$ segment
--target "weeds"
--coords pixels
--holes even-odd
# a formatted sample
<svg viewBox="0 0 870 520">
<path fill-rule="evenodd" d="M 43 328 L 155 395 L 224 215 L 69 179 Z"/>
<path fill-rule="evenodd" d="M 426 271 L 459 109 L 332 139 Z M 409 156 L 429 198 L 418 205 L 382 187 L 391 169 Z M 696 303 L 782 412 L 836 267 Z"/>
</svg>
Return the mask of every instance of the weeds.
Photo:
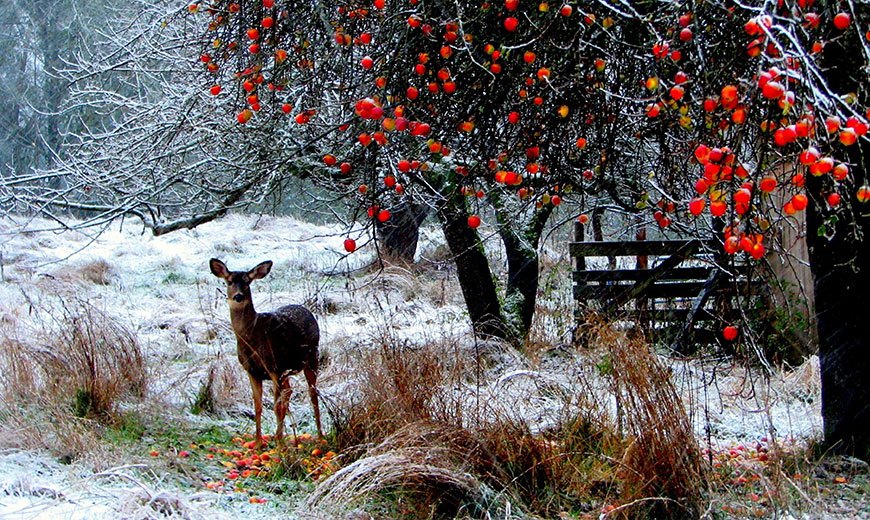
<svg viewBox="0 0 870 520">
<path fill-rule="evenodd" d="M 342 414 L 335 417 L 336 441 L 348 464 L 319 486 L 307 503 L 310 507 L 347 507 L 392 501 L 394 509 L 413 502 L 419 506 L 405 511 L 406 518 L 444 518 L 504 514 L 504 507 L 547 517 L 590 513 L 595 505 L 638 501 L 656 518 L 684 518 L 700 513 L 706 487 L 700 457 L 688 420 L 681 408 L 660 408 L 661 399 L 676 398 L 676 392 L 649 352 L 639 353 L 640 343 L 623 346 L 624 338 L 602 333 L 616 383 L 626 414 L 638 417 L 625 420 L 631 436 L 623 437 L 602 407 L 591 400 L 539 386 L 528 389 L 560 400 L 562 421 L 543 432 L 533 420 L 521 417 L 511 402 L 492 388 L 478 387 L 486 404 L 474 415 L 461 395 L 476 391 L 469 386 L 475 364 L 465 351 L 434 344 L 415 346 L 385 341 L 360 363 L 359 385 L 352 401 L 341 406 Z M 530 393 L 525 400 L 540 398 Z M 448 489 L 447 495 L 433 492 Z"/>
<path fill-rule="evenodd" d="M 2 428 L 15 433 L 3 436 L 7 445 L 19 446 L 36 445 L 59 455 L 62 460 L 71 460 L 91 451 L 99 442 L 100 431 L 91 424 L 91 419 L 108 426 L 114 421 L 120 402 L 125 399 L 141 400 L 146 393 L 147 379 L 144 362 L 135 335 L 105 313 L 86 301 L 60 291 L 34 304 L 33 320 L 26 326 L 18 321 L 15 327 L 5 328 L 0 340 L 0 357 L 3 394 L 2 409 L 4 416 Z"/>
<path fill-rule="evenodd" d="M 7 405 L 26 397 L 41 403 L 66 403 L 74 417 L 106 418 L 113 413 L 120 398 L 127 397 L 142 399 L 146 390 L 146 377 L 144 361 L 135 336 L 113 318 L 86 301 L 69 296 L 43 300 L 37 323 L 25 340 L 8 336 L 2 339 L 2 353 L 6 367 L 12 367 L 4 373 Z"/>
<path fill-rule="evenodd" d="M 687 414 L 668 373 L 645 343 L 638 339 L 631 339 L 605 325 L 599 325 L 598 338 L 609 351 L 613 372 L 613 380 L 622 420 L 632 441 L 622 460 L 621 479 L 625 485 L 623 500 L 629 502 L 649 497 L 658 499 L 640 502 L 629 512 L 633 516 L 644 514 L 654 518 L 697 518 L 705 509 L 706 476 L 697 443 Z"/>
</svg>

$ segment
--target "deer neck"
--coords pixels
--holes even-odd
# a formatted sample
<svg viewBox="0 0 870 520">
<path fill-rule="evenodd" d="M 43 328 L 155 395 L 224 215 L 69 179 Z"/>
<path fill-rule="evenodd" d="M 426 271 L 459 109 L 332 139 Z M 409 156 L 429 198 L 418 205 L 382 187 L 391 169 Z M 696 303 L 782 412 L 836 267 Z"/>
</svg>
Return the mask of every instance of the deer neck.
<svg viewBox="0 0 870 520">
<path fill-rule="evenodd" d="M 231 325 L 238 339 L 251 340 L 255 334 L 258 316 L 253 305 L 249 303 L 248 305 L 230 308 Z"/>
</svg>

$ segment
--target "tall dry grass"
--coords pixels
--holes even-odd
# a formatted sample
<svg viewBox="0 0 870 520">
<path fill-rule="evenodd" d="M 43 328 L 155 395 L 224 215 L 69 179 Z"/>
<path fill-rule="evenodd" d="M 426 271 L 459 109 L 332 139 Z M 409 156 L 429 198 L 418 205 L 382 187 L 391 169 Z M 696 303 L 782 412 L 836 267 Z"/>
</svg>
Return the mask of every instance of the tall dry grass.
<svg viewBox="0 0 870 520">
<path fill-rule="evenodd" d="M 120 403 L 125 399 L 140 400 L 146 394 L 147 378 L 144 360 L 135 334 L 105 312 L 89 302 L 60 287 L 52 293 L 30 301 L 31 315 L 26 319 L 16 319 L 0 332 L 0 380 L 2 384 L 0 407 L 3 419 L 0 427 L 8 431 L 2 436 L 9 443 L 26 447 L 36 445 L 55 451 L 75 454 L 92 444 L 97 433 L 85 423 L 89 420 L 108 422 L 114 419 Z"/>
<path fill-rule="evenodd" d="M 417 346 L 385 336 L 361 357 L 356 367 L 356 384 L 343 401 L 333 405 L 334 445 L 343 458 L 344 467 L 319 485 L 302 510 L 305 515 L 327 514 L 336 517 L 355 507 L 373 508 L 375 516 L 395 518 L 516 518 L 538 515 L 554 517 L 565 511 L 589 509 L 609 497 L 614 498 L 618 490 L 613 463 L 621 454 L 623 446 L 605 412 L 591 400 L 555 391 L 550 385 L 531 385 L 518 395 L 506 396 L 495 374 L 506 367 L 492 366 L 492 345 L 484 349 L 463 347 L 454 342 L 428 342 Z M 555 414 L 562 418 L 544 432 L 534 420 L 517 412 L 525 403 L 550 397 L 561 395 Z M 518 355 L 502 357 L 514 363 Z"/>
<path fill-rule="evenodd" d="M 699 518 L 706 509 L 708 484 L 699 446 L 695 438 L 689 417 L 667 370 L 642 339 L 629 337 L 600 322 L 596 328 L 596 341 L 608 351 L 612 365 L 613 380 L 620 422 L 624 427 L 630 443 L 622 459 L 621 480 L 624 485 L 622 501 L 625 505 L 622 511 L 630 517 L 669 518 Z"/>
<path fill-rule="evenodd" d="M 462 359 L 454 353 L 449 353 L 445 345 L 433 343 L 420 347 L 385 336 L 379 345 L 363 354 L 357 369 L 357 391 L 344 402 L 332 409 L 335 440 L 339 450 L 348 452 L 376 443 L 408 424 L 424 421 L 431 421 L 458 426 L 462 421 L 462 403 L 446 389 L 460 385 L 463 371 Z"/>
<path fill-rule="evenodd" d="M 597 324 L 591 348 L 568 352 L 563 345 L 549 353 L 542 348 L 524 369 L 517 370 L 518 356 L 502 356 L 503 364 L 482 358 L 489 349 L 461 347 L 462 340 L 414 344 L 383 335 L 355 363 L 356 385 L 333 407 L 334 445 L 342 456 L 343 467 L 319 485 L 301 510 L 308 516 L 327 514 L 337 517 L 354 508 L 365 508 L 376 517 L 405 518 L 554 518 L 566 514 L 631 518 L 697 518 L 705 512 L 708 497 L 705 471 L 689 420 L 667 371 L 643 341 L 630 338 L 604 324 Z M 543 428 L 538 416 L 524 412 L 530 404 L 546 401 L 556 419 Z M 551 380 L 533 367 L 536 363 L 563 363 L 566 380 Z M 608 358 L 611 368 L 607 375 L 592 363 L 594 373 L 578 368 L 590 354 Z M 520 393 L 506 390 L 505 381 L 515 381 Z M 616 416 L 611 403 L 618 403 Z"/>
</svg>

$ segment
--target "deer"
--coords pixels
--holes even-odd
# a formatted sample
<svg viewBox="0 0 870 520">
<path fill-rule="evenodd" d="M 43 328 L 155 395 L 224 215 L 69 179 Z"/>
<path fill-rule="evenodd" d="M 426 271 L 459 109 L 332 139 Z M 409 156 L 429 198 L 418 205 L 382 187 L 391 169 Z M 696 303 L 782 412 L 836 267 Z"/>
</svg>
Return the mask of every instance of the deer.
<svg viewBox="0 0 870 520">
<path fill-rule="evenodd" d="M 248 271 L 230 271 L 222 260 L 212 258 L 209 263 L 212 274 L 226 282 L 231 324 L 237 340 L 237 354 L 239 362 L 248 374 L 253 394 L 257 449 L 262 446 L 261 416 L 262 412 L 263 383 L 267 378 L 272 382 L 274 393 L 274 411 L 277 422 L 275 439 L 281 443 L 284 432 L 284 421 L 292 391 L 290 385 L 289 377 L 302 371 L 306 380 L 319 438 L 323 437 L 316 384 L 319 364 L 319 326 L 313 314 L 302 305 L 287 305 L 268 313 L 257 313 L 252 300 L 251 283 L 268 275 L 274 263 L 268 259 Z"/>
</svg>

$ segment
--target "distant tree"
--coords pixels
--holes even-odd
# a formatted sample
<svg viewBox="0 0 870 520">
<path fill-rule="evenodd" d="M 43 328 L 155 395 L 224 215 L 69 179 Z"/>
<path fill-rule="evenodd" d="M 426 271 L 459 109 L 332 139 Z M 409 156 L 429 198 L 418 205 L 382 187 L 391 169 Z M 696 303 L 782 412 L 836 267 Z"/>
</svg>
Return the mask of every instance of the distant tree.
<svg viewBox="0 0 870 520">
<path fill-rule="evenodd" d="M 26 175 L 34 169 L 45 169 L 53 164 L 55 154 L 63 144 L 63 137 L 75 124 L 75 118 L 61 109 L 67 93 L 67 82 L 59 73 L 65 68 L 65 61 L 86 43 L 114 11 L 105 0 L 1 0 L 0 5 L 0 22 L 4 29 L 0 38 L 0 175 Z"/>
</svg>

